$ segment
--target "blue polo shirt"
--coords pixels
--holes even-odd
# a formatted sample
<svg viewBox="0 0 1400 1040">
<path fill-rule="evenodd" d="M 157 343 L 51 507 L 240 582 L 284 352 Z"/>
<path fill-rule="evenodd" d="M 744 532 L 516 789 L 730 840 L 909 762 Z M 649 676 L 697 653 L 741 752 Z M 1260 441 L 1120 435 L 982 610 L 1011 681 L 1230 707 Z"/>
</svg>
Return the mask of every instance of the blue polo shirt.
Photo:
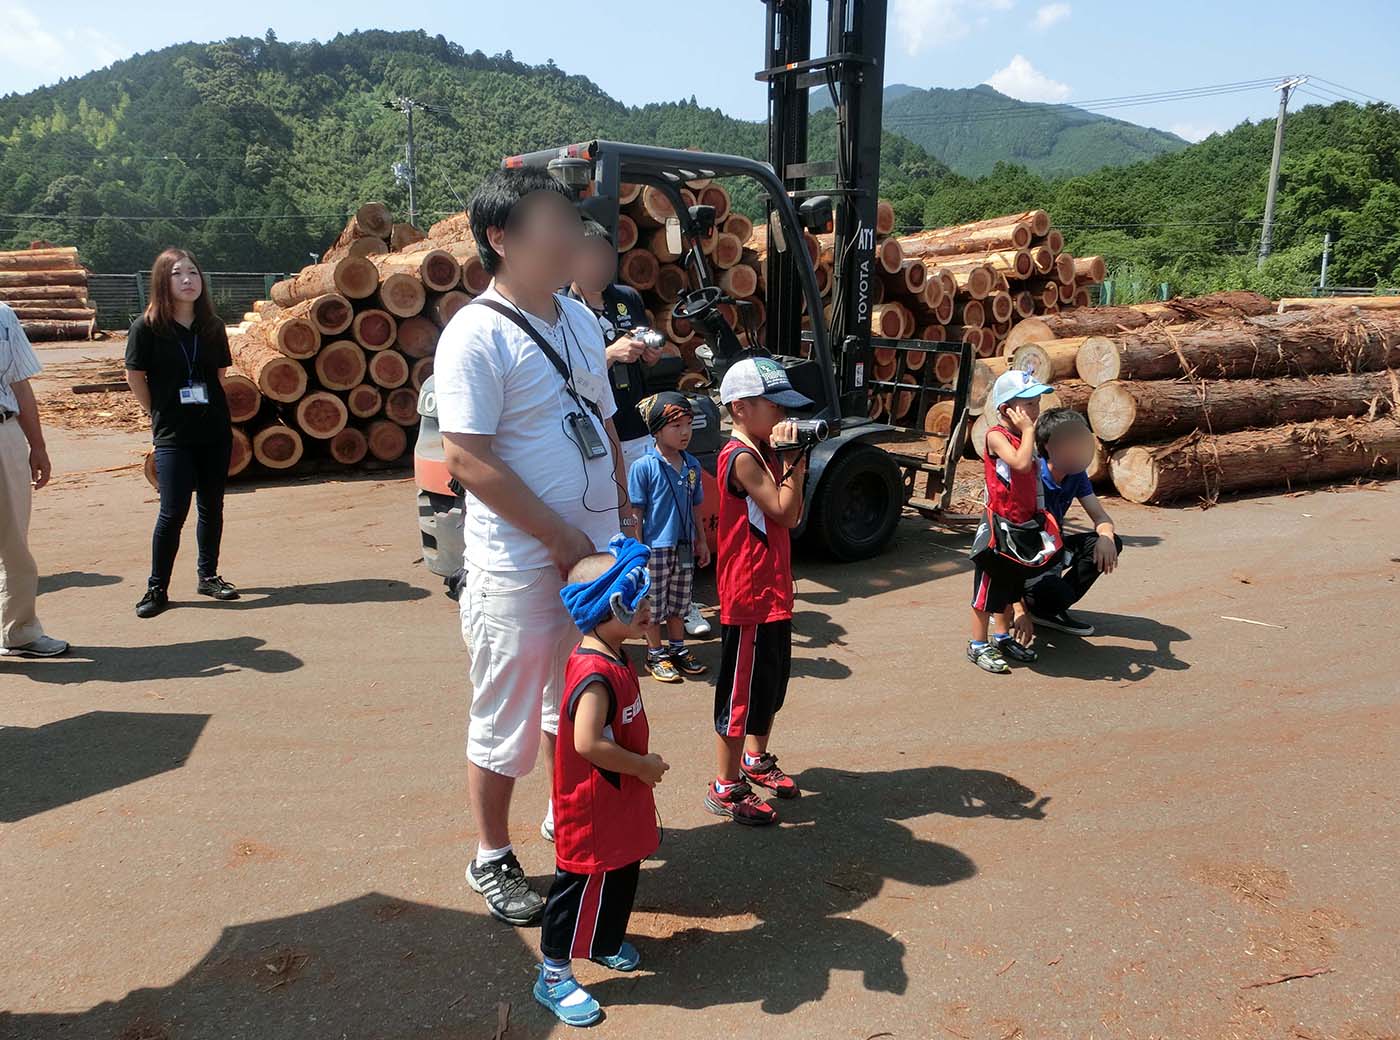
<svg viewBox="0 0 1400 1040">
<path fill-rule="evenodd" d="M 1062 523 L 1068 510 L 1076 499 L 1095 494 L 1085 471 L 1068 475 L 1060 483 L 1056 483 L 1051 473 L 1048 461 L 1043 458 L 1039 460 L 1041 481 L 1044 492 L 1044 508 L 1055 517 L 1057 522 Z"/>
<path fill-rule="evenodd" d="M 643 539 L 651 548 L 674 547 L 683 543 L 694 543 L 695 537 L 693 509 L 704 500 L 700 462 L 692 455 L 682 451 L 682 468 L 678 470 L 664 458 L 653 442 L 644 455 L 633 463 L 628 476 L 628 490 L 631 503 L 642 511 Z"/>
</svg>

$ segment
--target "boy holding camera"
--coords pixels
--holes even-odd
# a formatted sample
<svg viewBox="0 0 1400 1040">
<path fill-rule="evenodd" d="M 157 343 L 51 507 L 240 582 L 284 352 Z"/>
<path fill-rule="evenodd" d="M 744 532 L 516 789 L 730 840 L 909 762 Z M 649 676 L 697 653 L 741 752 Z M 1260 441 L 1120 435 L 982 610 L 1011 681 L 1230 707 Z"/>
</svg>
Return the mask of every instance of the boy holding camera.
<svg viewBox="0 0 1400 1040">
<path fill-rule="evenodd" d="M 641 527 L 637 537 L 649 546 L 654 621 L 647 630 L 647 671 L 660 682 L 679 683 L 683 676 L 700 676 L 708 670 L 686 649 L 683 619 L 690 606 L 695 566 L 708 566 L 710 551 L 698 510 L 703 498 L 702 474 L 699 461 L 685 450 L 691 441 L 693 410 L 689 400 L 679 392 L 667 391 L 643 399 L 637 408 L 655 442 L 629 469 L 628 486 L 630 503 L 641 514 Z M 660 624 L 666 625 L 668 642 L 663 648 Z"/>
<path fill-rule="evenodd" d="M 734 435 L 721 452 L 717 465 L 718 507 L 716 566 L 722 628 L 722 656 L 715 697 L 718 773 L 704 797 L 706 810 L 748 826 L 776 823 L 776 810 L 752 790 L 751 783 L 770 790 L 777 798 L 797 797 L 797 783 L 780 769 L 768 748 L 774 716 L 783 704 L 790 673 L 793 590 L 789 532 L 800 520 L 807 464 L 805 451 L 792 452 L 799 440 L 797 424 L 786 418 L 786 409 L 810 407 L 813 402 L 793 389 L 783 367 L 769 357 L 756 357 L 735 362 L 722 379 L 719 400 L 730 409 Z"/>
</svg>

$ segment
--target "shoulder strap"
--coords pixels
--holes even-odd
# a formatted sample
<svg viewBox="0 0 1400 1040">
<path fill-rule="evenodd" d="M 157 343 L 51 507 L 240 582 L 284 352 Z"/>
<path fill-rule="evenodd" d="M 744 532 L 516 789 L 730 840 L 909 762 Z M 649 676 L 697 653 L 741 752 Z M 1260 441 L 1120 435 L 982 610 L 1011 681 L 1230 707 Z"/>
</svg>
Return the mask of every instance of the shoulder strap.
<svg viewBox="0 0 1400 1040">
<path fill-rule="evenodd" d="M 470 304 L 487 307 L 513 323 L 529 336 L 538 348 L 551 363 L 564 383 L 566 391 L 579 407 L 585 407 L 602 421 L 601 412 L 595 403 L 582 398 L 573 387 L 572 376 L 568 366 L 555 350 L 523 316 L 515 310 L 497 301 L 477 298 Z M 568 321 L 567 315 L 561 310 L 560 315 L 561 321 Z"/>
</svg>

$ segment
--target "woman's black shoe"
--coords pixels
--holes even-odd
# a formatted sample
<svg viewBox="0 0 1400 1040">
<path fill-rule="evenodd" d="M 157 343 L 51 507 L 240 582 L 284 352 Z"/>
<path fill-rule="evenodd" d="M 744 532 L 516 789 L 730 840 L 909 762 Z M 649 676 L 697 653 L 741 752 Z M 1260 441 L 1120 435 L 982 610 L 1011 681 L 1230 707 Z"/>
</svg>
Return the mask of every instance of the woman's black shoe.
<svg viewBox="0 0 1400 1040">
<path fill-rule="evenodd" d="M 219 576 L 198 579 L 197 593 L 222 601 L 235 600 L 239 598 L 239 594 L 236 588 Z"/>
<path fill-rule="evenodd" d="M 156 616 L 165 611 L 169 605 L 168 596 L 165 590 L 157 587 L 148 587 L 147 591 L 136 607 L 136 613 L 139 618 L 148 619 Z"/>
</svg>

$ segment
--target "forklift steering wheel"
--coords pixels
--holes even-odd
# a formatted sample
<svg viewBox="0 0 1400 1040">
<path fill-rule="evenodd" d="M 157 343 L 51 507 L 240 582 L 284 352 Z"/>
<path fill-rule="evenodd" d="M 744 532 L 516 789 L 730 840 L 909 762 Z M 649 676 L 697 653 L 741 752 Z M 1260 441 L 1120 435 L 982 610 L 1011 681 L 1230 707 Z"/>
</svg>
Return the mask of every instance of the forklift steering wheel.
<svg viewBox="0 0 1400 1040">
<path fill-rule="evenodd" d="M 672 309 L 672 317 L 692 321 L 703 320 L 716 309 L 723 295 L 722 290 L 715 286 L 707 286 L 691 292 L 679 299 Z"/>
</svg>

